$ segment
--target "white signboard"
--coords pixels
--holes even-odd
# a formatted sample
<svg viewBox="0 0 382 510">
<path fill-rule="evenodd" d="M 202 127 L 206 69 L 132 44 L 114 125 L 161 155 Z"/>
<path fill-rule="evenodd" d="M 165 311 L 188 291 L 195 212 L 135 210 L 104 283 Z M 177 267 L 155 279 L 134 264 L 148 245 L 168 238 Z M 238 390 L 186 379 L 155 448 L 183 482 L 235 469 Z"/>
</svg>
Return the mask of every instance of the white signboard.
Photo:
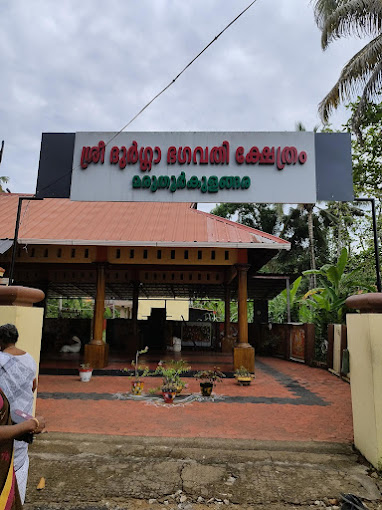
<svg viewBox="0 0 382 510">
<path fill-rule="evenodd" d="M 239 132 L 146 132 L 113 134 L 105 132 L 80 133 L 75 134 L 75 140 L 70 198 L 74 200 L 91 201 L 149 201 L 172 202 L 245 202 L 280 203 L 316 203 L 315 133 L 305 132 L 257 133 Z"/>
</svg>

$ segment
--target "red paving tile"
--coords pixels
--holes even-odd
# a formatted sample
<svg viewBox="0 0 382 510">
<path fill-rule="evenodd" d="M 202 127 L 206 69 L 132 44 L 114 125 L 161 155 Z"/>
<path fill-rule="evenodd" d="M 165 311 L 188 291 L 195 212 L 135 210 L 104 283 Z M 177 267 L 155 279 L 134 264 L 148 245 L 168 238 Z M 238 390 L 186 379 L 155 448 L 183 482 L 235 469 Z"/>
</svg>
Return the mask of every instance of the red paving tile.
<svg viewBox="0 0 382 510">
<path fill-rule="evenodd" d="M 230 398 L 229 402 L 202 403 L 194 402 L 183 406 L 157 405 L 143 401 L 76 399 L 75 394 L 103 393 L 108 394 L 129 392 L 130 382 L 129 377 L 113 376 L 95 376 L 90 383 L 81 383 L 76 376 L 40 376 L 39 392 L 44 398 L 37 399 L 37 413 L 45 415 L 49 431 L 125 435 L 183 437 L 207 437 L 273 440 L 350 442 L 353 440 L 350 386 L 324 370 L 312 368 L 299 364 L 272 358 L 258 358 L 256 378 L 250 387 L 241 387 L 232 379 L 226 379 L 216 387 L 216 393 Z M 198 392 L 198 382 L 188 377 L 189 388 L 185 392 Z M 147 389 L 158 385 L 161 379 L 149 378 L 145 380 Z M 62 399 L 46 398 L 47 394 L 58 392 L 70 397 Z M 239 397 L 256 400 L 254 402 L 241 403 L 237 401 Z"/>
</svg>

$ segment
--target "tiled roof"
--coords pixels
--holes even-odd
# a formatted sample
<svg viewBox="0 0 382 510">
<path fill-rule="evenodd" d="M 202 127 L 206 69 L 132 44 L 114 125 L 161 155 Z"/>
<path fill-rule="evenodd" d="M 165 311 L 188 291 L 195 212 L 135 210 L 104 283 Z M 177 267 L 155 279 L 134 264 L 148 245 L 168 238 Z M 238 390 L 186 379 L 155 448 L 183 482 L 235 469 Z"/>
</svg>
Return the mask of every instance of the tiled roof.
<svg viewBox="0 0 382 510">
<path fill-rule="evenodd" d="M 18 239 L 20 243 L 42 244 L 110 245 L 117 246 L 137 245 L 178 246 L 190 246 L 196 243 L 200 246 L 284 249 L 289 249 L 291 244 L 279 238 L 252 228 L 195 209 L 188 203 L 112 202 L 82 202 L 63 199 L 48 198 L 41 201 L 23 201 Z M 13 239 L 19 194 L 0 193 L 0 239 Z"/>
</svg>

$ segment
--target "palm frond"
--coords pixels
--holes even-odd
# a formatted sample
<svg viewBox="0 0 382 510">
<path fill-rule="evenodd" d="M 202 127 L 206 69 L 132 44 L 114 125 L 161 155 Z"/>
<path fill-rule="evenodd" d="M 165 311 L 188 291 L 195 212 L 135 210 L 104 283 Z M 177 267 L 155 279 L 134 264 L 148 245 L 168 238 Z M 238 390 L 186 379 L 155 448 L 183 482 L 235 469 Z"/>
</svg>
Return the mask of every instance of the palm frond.
<svg viewBox="0 0 382 510">
<path fill-rule="evenodd" d="M 369 103 L 376 97 L 382 95 L 382 60 L 375 67 L 364 89 L 357 107 L 352 116 L 351 121 L 352 130 L 355 132 L 359 140 L 362 142 L 362 134 L 360 128 L 364 114 L 366 110 Z"/>
<path fill-rule="evenodd" d="M 363 90 L 369 82 L 371 77 L 379 66 L 382 60 L 382 35 L 379 35 L 358 52 L 351 59 L 342 70 L 339 79 L 331 90 L 319 105 L 319 113 L 324 123 L 328 122 L 329 117 L 333 110 L 337 108 L 342 101 L 347 101 L 363 93 Z M 375 85 L 373 89 L 369 87 L 369 90 L 377 91 L 377 85 L 381 79 L 380 72 L 378 72 L 373 81 Z M 370 93 L 366 96 L 370 99 Z M 362 110 L 362 104 L 360 110 Z"/>
<path fill-rule="evenodd" d="M 327 19 L 337 8 L 339 2 L 336 0 L 316 0 L 314 7 L 314 14 L 316 23 L 319 28 L 322 29 Z"/>
<path fill-rule="evenodd" d="M 321 43 L 323 49 L 327 48 L 328 44 L 334 40 L 344 36 L 355 36 L 359 37 L 370 36 L 375 36 L 380 34 L 382 26 L 382 2 L 379 0 L 349 0 L 339 4 L 337 8 L 327 15 L 321 27 L 322 32 Z"/>
</svg>

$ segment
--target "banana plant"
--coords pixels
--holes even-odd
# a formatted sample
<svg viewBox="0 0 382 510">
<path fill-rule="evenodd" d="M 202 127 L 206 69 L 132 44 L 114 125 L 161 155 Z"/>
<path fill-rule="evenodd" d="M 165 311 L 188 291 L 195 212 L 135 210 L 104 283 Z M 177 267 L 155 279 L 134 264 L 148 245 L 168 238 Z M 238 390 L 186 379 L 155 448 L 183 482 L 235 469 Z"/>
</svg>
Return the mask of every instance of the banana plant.
<svg viewBox="0 0 382 510">
<path fill-rule="evenodd" d="M 345 270 L 348 260 L 348 252 L 346 248 L 343 248 L 338 259 L 336 264 L 327 264 L 323 266 L 318 270 L 312 270 L 304 271 L 303 275 L 309 276 L 313 274 L 317 275 L 320 283 L 323 286 L 312 289 L 305 294 L 303 298 L 305 300 L 309 299 L 310 306 L 318 312 L 326 312 L 327 317 L 333 319 L 336 317 L 339 322 L 343 321 L 345 309 L 345 302 L 348 296 L 355 290 L 359 291 L 361 289 L 373 292 L 376 290 L 365 285 L 364 283 L 353 279 L 355 273 L 357 273 L 361 268 L 357 268 L 346 274 Z"/>
</svg>

